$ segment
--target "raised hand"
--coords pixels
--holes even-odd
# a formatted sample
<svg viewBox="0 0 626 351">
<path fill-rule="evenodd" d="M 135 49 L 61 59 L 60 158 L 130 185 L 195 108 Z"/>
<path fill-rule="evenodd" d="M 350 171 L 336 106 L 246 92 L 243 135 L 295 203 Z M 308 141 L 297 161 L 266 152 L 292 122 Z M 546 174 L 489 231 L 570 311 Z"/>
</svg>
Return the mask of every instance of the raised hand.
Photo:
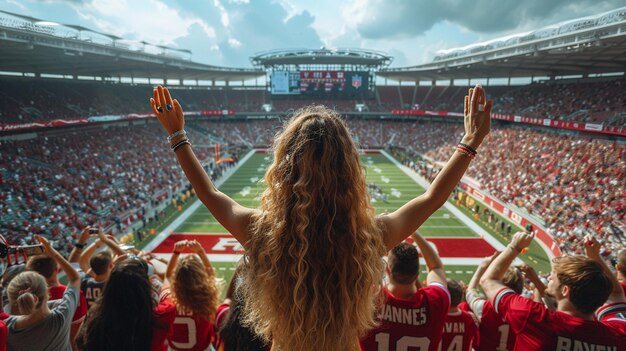
<svg viewBox="0 0 626 351">
<path fill-rule="evenodd" d="M 48 255 L 50 255 L 56 252 L 56 250 L 52 247 L 50 243 L 45 237 L 38 235 L 34 235 L 35 239 L 41 243 L 44 249 L 44 253 Z"/>
<path fill-rule="evenodd" d="M 519 252 L 526 248 L 531 244 L 534 237 L 534 233 L 524 232 L 518 232 L 513 235 L 510 245 L 509 243 L 509 247 L 510 246 Z"/>
<path fill-rule="evenodd" d="M 184 113 L 180 104 L 176 99 L 172 100 L 169 90 L 160 85 L 155 89 L 153 91 L 154 97 L 150 99 L 152 109 L 159 121 L 169 135 L 171 135 L 176 132 L 184 129 Z"/>
<path fill-rule="evenodd" d="M 181 253 L 184 251 L 188 244 L 188 240 L 182 240 L 180 241 L 179 241 L 174 244 L 173 251 L 175 253 Z"/>
<path fill-rule="evenodd" d="M 469 93 L 464 100 L 464 121 L 465 133 L 463 138 L 463 142 L 475 150 L 476 150 L 490 131 L 491 121 L 491 111 L 493 103 L 492 100 L 486 101 L 485 91 L 479 84 L 474 87 L 469 89 Z"/>
<path fill-rule="evenodd" d="M 600 257 L 600 249 L 602 245 L 598 242 L 596 238 L 589 234 L 588 234 L 584 237 L 585 249 L 586 255 L 590 258 L 596 259 Z"/>
<path fill-rule="evenodd" d="M 205 250 L 197 240 L 190 240 L 188 241 L 187 242 L 187 248 L 191 250 L 192 252 L 197 253 L 201 253 Z"/>
</svg>

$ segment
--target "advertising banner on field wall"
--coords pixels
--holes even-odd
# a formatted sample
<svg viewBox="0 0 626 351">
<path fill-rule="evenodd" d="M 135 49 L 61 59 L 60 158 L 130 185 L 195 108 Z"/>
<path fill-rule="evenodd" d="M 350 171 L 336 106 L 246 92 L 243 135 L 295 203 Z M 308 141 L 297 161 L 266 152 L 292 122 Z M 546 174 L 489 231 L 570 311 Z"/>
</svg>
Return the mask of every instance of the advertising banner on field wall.
<svg viewBox="0 0 626 351">
<path fill-rule="evenodd" d="M 461 184 L 468 194 L 472 196 L 494 211 L 510 220 L 522 228 L 524 228 L 527 224 L 531 224 L 535 233 L 536 239 L 540 241 L 547 250 L 549 250 L 549 256 L 556 257 L 560 256 L 561 252 L 558 244 L 547 231 L 536 223 L 531 221 L 524 216 L 510 209 L 497 199 L 492 197 L 469 184 L 462 179 Z"/>
</svg>

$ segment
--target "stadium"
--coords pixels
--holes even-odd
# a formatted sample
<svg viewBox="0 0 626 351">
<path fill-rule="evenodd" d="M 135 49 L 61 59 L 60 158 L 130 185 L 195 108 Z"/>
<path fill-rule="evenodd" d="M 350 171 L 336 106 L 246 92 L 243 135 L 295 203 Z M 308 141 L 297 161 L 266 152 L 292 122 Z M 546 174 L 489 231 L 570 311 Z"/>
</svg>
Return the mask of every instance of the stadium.
<svg viewBox="0 0 626 351">
<path fill-rule="evenodd" d="M 180 251 L 179 241 L 197 241 L 206 253 L 214 276 L 224 283 L 219 289 L 219 301 L 230 295 L 227 288 L 246 247 L 209 210 L 179 164 L 176 154 L 166 147 L 166 135 L 148 102 L 156 85 L 165 85 L 184 110 L 185 132 L 203 169 L 219 191 L 246 208 L 259 208 L 274 154 L 273 140 L 299 108 L 323 104 L 342 117 L 358 150 L 370 202 L 378 215 L 393 213 L 428 191 L 465 134 L 463 98 L 478 82 L 493 102 L 491 130 L 466 172 L 443 204 L 418 229 L 440 258 L 446 275 L 468 285 L 486 257 L 516 245 L 515 232 L 532 232 L 535 238 L 512 262 L 533 267 L 544 283 L 550 274 L 553 260 L 564 255 L 586 255 L 590 236 L 600 243 L 600 261 L 614 269 L 626 244 L 626 7 L 464 47 L 443 49 L 431 62 L 403 67 L 391 66 L 395 58 L 387 52 L 357 48 L 275 49 L 254 54 L 248 67 L 227 67 L 195 62 L 189 50 L 136 42 L 79 25 L 63 24 L 8 11 L 0 10 L 0 231 L 5 241 L 0 247 L 5 269 L 30 259 L 25 251 L 43 237 L 65 259 L 93 244 L 92 254 L 107 241 L 81 235 L 85 227 L 101 228 L 122 249 L 146 257 L 153 271 L 169 276 L 168 262 Z M 422 262 L 419 274 L 423 281 L 431 269 Z M 414 344 L 394 350 L 427 350 Z M 66 272 L 59 277 L 65 284 L 74 277 Z M 626 327 L 615 327 L 624 341 Z"/>
</svg>

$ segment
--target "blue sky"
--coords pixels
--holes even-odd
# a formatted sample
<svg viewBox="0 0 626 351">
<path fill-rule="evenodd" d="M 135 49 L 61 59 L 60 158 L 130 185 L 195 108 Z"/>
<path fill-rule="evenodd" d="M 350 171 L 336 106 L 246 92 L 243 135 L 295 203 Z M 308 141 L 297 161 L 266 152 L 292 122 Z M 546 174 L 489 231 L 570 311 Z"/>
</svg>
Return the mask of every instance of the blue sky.
<svg viewBox="0 0 626 351">
<path fill-rule="evenodd" d="M 153 0 L 0 0 L 0 9 L 55 22 L 78 25 L 130 39 L 192 50 L 192 60 L 215 65 L 237 67 L 251 67 L 249 57 L 261 51 L 291 48 L 318 48 L 322 46 L 333 48 L 359 48 L 385 51 L 395 57 L 394 66 L 408 66 L 430 61 L 438 50 L 462 46 L 514 33 L 535 29 L 562 21 L 600 13 L 626 5 L 626 0 L 412 0 Z"/>
</svg>

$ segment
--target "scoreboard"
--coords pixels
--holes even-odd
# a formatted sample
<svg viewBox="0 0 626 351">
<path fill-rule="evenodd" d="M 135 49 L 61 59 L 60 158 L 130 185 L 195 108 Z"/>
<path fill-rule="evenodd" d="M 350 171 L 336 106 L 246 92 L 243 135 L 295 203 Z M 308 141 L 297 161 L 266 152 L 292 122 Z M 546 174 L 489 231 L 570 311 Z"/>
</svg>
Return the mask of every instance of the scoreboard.
<svg viewBox="0 0 626 351">
<path fill-rule="evenodd" d="M 273 95 L 357 95 L 369 91 L 369 72 L 361 71 L 341 71 L 319 70 L 317 71 L 273 71 L 271 77 L 271 91 Z"/>
</svg>

